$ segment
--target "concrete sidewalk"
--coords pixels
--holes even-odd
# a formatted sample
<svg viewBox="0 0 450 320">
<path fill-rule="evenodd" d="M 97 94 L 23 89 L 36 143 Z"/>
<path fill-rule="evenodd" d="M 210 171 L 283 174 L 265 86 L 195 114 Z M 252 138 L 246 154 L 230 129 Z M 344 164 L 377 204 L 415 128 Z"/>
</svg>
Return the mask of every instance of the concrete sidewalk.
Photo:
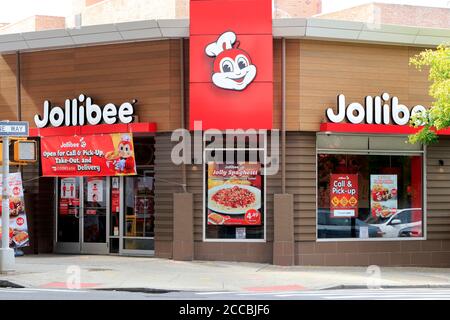
<svg viewBox="0 0 450 320">
<path fill-rule="evenodd" d="M 365 267 L 280 267 L 266 264 L 227 262 L 209 262 L 201 261 L 183 262 L 153 258 L 81 255 L 36 255 L 16 258 L 16 271 L 5 275 L 0 275 L 0 280 L 7 281 L 26 287 L 39 288 L 66 288 L 67 281 L 73 274 L 73 270 L 80 270 L 81 288 L 142 288 L 168 290 L 208 291 L 266 292 L 283 291 L 312 290 L 340 287 L 365 287 L 378 284 Z M 450 269 L 424 268 L 399 268 L 387 267 L 381 269 L 379 285 L 386 287 L 450 287 Z"/>
</svg>

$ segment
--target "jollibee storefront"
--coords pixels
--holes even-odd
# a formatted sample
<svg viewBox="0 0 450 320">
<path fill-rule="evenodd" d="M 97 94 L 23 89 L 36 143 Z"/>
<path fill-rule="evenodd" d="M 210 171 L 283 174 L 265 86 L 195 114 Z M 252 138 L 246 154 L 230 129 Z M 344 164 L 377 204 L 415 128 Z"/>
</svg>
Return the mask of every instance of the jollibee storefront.
<svg viewBox="0 0 450 320">
<path fill-rule="evenodd" d="M 430 45 L 430 40 L 400 41 L 393 35 L 410 33 L 409 27 L 390 28 L 390 37 L 382 37 L 384 29 L 378 31 L 382 40 L 351 39 L 341 30 L 355 28 L 355 24 L 343 22 L 332 24 L 315 19 L 272 19 L 270 1 L 238 0 L 241 10 L 228 10 L 229 2 L 216 0 L 202 1 L 192 0 L 189 20 L 158 24 L 163 37 L 149 39 L 145 32 L 126 33 L 138 27 L 127 23 L 114 26 L 128 41 L 102 38 L 104 32 L 92 26 L 85 44 L 55 47 L 36 46 L 33 50 L 3 51 L 0 61 L 2 79 L 0 107 L 3 118 L 29 121 L 33 138 L 39 142 L 40 161 L 22 168 L 30 241 L 27 253 L 68 253 L 146 255 L 178 260 L 211 260 L 261 262 L 281 265 L 388 266 L 428 266 L 441 267 L 450 265 L 450 139 L 447 131 L 439 132 L 439 142 L 430 146 L 414 145 L 405 142 L 414 129 L 407 125 L 411 115 L 431 105 L 426 72 L 419 72 L 408 65 L 409 58 Z M 423 35 L 439 31 L 422 30 Z"/>
</svg>

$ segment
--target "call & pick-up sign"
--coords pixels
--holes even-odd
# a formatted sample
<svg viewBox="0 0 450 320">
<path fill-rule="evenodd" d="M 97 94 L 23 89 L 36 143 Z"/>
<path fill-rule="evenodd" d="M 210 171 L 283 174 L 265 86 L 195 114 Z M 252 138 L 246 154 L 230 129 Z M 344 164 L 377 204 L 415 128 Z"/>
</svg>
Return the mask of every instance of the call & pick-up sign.
<svg viewBox="0 0 450 320">
<path fill-rule="evenodd" d="M 330 183 L 330 207 L 331 217 L 340 218 L 354 218 L 358 216 L 358 174 L 331 174 Z"/>
</svg>

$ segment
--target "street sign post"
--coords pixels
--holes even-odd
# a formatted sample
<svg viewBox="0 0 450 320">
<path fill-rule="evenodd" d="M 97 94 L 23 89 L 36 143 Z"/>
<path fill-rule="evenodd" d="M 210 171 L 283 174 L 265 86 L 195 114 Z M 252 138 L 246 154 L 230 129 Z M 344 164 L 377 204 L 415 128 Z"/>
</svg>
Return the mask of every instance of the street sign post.
<svg viewBox="0 0 450 320">
<path fill-rule="evenodd" d="M 0 272 L 5 272 L 14 270 L 15 261 L 14 252 L 9 246 L 10 241 L 9 236 L 9 186 L 8 182 L 9 170 L 9 137 L 27 137 L 29 134 L 29 123 L 24 121 L 7 121 L 0 121 L 0 136 L 2 139 L 2 196 L 2 215 L 1 219 L 2 225 L 2 245 L 0 249 Z"/>
<path fill-rule="evenodd" d="M 9 137 L 13 136 L 26 137 L 29 135 L 29 123 L 25 121 L 0 121 L 0 137 Z"/>
</svg>

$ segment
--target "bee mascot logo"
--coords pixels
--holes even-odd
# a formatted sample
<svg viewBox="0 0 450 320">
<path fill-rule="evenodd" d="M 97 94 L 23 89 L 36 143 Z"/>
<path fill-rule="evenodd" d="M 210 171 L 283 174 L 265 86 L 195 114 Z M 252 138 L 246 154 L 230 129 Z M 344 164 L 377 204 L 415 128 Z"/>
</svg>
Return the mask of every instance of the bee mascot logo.
<svg viewBox="0 0 450 320">
<path fill-rule="evenodd" d="M 253 65 L 249 54 L 243 50 L 239 48 L 239 42 L 234 32 L 228 31 L 219 36 L 218 40 L 208 45 L 205 50 L 206 56 L 215 57 L 212 77 L 212 81 L 217 87 L 230 90 L 242 91 L 255 79 L 257 70 L 255 65 Z"/>
</svg>

